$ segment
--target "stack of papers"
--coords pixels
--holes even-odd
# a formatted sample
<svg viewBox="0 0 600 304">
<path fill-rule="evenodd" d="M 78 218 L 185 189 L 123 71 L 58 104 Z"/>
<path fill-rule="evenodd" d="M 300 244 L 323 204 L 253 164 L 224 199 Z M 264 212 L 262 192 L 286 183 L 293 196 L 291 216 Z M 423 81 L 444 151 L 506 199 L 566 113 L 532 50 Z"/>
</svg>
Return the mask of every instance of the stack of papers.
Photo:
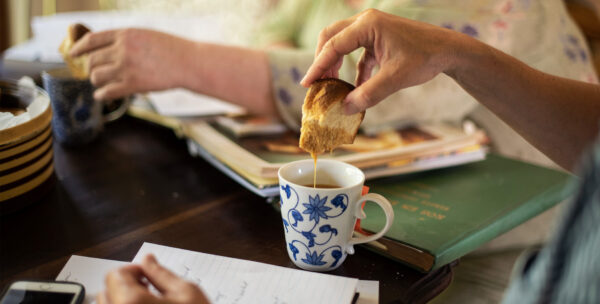
<svg viewBox="0 0 600 304">
<path fill-rule="evenodd" d="M 161 115 L 175 117 L 195 117 L 221 115 L 241 115 L 247 112 L 243 108 L 209 96 L 199 94 L 183 89 L 172 89 L 164 91 L 148 93 L 146 97 L 151 103 L 155 110 Z"/>
<path fill-rule="evenodd" d="M 219 256 L 164 246 L 148 243 L 144 243 L 134 258 L 133 263 L 139 263 L 144 256 L 151 253 L 155 255 L 160 264 L 187 280 L 198 284 L 213 303 L 351 303 L 357 292 L 359 295 L 357 304 L 378 303 L 378 291 L 379 285 L 377 281 L 360 281 L 356 279 L 294 269 L 238 259 Z M 104 289 L 104 277 L 111 270 L 129 263 L 77 256 L 72 256 L 56 279 L 81 283 L 86 289 L 85 303 L 94 303 L 95 296 Z"/>
</svg>

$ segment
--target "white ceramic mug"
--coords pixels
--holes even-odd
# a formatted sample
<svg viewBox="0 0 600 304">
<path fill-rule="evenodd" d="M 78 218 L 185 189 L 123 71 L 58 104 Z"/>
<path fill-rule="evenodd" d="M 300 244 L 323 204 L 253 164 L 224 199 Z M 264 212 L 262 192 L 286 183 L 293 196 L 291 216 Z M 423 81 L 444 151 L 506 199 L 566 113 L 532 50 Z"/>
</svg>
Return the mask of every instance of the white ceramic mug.
<svg viewBox="0 0 600 304">
<path fill-rule="evenodd" d="M 286 241 L 286 246 L 290 258 L 299 268 L 315 271 L 329 271 L 337 268 L 342 264 L 348 254 L 354 254 L 353 245 L 373 241 L 383 236 L 389 229 L 393 222 L 394 215 L 392 207 L 388 200 L 379 194 L 371 193 L 361 196 L 365 178 L 364 173 L 359 169 L 351 165 L 339 161 L 329 160 L 318 160 L 317 165 L 317 184 L 337 186 L 334 188 L 313 188 L 314 163 L 311 159 L 292 162 L 281 167 L 278 173 L 281 199 L 281 211 Z M 385 211 L 386 221 L 384 228 L 376 234 L 357 238 L 351 236 L 357 219 L 361 219 L 365 217 L 362 207 L 363 201 L 371 201 L 376 203 Z"/>
</svg>

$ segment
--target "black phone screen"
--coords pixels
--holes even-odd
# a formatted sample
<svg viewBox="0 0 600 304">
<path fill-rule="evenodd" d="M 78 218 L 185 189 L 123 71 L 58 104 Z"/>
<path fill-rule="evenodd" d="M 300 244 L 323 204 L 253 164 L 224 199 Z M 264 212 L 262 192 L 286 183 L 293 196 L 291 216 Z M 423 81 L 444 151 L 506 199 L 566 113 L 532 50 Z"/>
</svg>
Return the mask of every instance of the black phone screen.
<svg viewBox="0 0 600 304">
<path fill-rule="evenodd" d="M 76 294 L 71 293 L 59 292 L 55 292 L 35 291 L 31 290 L 9 289 L 2 300 L 1 304 L 30 304 L 28 303 L 34 304 L 43 303 L 70 304 Z"/>
</svg>

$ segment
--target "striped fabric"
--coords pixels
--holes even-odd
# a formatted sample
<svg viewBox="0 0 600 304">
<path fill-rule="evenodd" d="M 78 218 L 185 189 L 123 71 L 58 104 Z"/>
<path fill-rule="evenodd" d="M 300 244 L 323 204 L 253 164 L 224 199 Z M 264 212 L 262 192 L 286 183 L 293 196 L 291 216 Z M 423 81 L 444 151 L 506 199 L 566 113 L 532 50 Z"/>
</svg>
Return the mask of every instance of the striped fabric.
<svg viewBox="0 0 600 304">
<path fill-rule="evenodd" d="M 535 255 L 531 255 L 522 260 L 515 269 L 513 280 L 505 296 L 503 303 L 600 303 L 600 139 L 592 151 L 586 155 L 583 162 L 581 183 L 577 185 L 578 189 L 577 194 L 565 209 L 562 220 L 552 240 Z"/>
</svg>

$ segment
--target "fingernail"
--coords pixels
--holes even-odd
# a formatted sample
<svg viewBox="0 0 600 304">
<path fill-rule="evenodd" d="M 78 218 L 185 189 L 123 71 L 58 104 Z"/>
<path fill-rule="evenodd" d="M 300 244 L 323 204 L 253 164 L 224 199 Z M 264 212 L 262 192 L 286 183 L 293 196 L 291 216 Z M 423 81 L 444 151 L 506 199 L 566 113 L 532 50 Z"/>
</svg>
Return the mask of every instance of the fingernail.
<svg viewBox="0 0 600 304">
<path fill-rule="evenodd" d="M 305 75 L 300 82 L 300 84 L 304 87 L 308 87 L 307 83 L 306 85 L 306 80 L 307 76 Z"/>
<path fill-rule="evenodd" d="M 95 92 L 93 95 L 94 99 L 94 100 L 98 101 L 102 101 L 102 97 L 100 93 Z"/>
</svg>

